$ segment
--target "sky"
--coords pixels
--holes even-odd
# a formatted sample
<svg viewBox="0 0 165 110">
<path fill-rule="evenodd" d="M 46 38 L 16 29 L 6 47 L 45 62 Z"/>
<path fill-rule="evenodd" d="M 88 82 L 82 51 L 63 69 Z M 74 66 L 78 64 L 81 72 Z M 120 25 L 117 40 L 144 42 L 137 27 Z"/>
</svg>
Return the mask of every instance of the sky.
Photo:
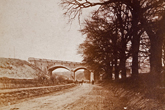
<svg viewBox="0 0 165 110">
<path fill-rule="evenodd" d="M 0 0 L 0 57 L 13 58 L 17 58 L 25 60 L 28 60 L 29 57 L 49 59 L 57 60 L 82 62 L 82 57 L 77 54 L 78 45 L 84 41 L 85 37 L 78 31 L 81 28 L 77 20 L 73 21 L 72 25 L 68 24 L 68 17 L 64 17 L 62 7 L 59 6 L 60 0 Z"/>
</svg>

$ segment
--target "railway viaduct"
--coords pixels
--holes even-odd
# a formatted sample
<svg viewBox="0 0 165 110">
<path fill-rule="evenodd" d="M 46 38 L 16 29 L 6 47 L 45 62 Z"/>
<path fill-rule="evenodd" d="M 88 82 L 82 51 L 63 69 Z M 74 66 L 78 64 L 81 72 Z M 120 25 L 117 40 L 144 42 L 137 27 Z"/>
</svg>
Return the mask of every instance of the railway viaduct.
<svg viewBox="0 0 165 110">
<path fill-rule="evenodd" d="M 28 57 L 28 61 L 32 64 L 39 68 L 44 72 L 47 74 L 51 75 L 50 76 L 52 75 L 52 71 L 59 68 L 63 68 L 68 70 L 70 71 L 72 76 L 75 81 L 76 79 L 76 77 L 75 72 L 81 69 L 88 70 L 82 63 L 78 62 L 64 61 L 56 60 L 44 59 L 34 58 L 30 57 L 29 59 Z M 90 83 L 93 79 L 94 81 L 94 73 L 90 72 Z"/>
</svg>

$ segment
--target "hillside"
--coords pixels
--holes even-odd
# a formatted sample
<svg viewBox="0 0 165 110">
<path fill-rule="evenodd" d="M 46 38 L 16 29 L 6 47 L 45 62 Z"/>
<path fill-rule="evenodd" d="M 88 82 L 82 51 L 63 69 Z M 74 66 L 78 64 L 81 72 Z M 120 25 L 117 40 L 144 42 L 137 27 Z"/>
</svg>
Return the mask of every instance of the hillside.
<svg viewBox="0 0 165 110">
<path fill-rule="evenodd" d="M 60 76 L 64 78 L 68 78 L 72 79 L 71 73 L 68 71 L 67 72 L 65 71 L 63 72 L 53 72 L 53 74 L 51 75 L 55 76 L 59 76 L 60 78 Z"/>
<path fill-rule="evenodd" d="M 87 80 L 87 79 L 84 74 L 85 73 L 80 71 L 76 73 L 76 79 L 79 80 Z"/>
<path fill-rule="evenodd" d="M 73 79 L 70 72 L 68 71 L 64 72 L 54 72 L 53 75 L 57 76 L 61 76 L 65 78 Z M 89 80 L 89 78 L 85 76 L 85 75 L 84 71 L 77 71 L 76 74 L 76 79 L 79 80 Z"/>
<path fill-rule="evenodd" d="M 43 75 L 43 72 L 38 68 L 34 66 L 28 62 L 24 60 L 17 59 L 11 58 L 0 58 L 0 77 L 14 78 L 17 79 L 31 79 L 36 78 L 41 75 Z"/>
<path fill-rule="evenodd" d="M 37 76 L 41 76 L 44 75 L 42 71 L 38 68 L 28 62 L 24 60 L 11 58 L 0 58 L 0 78 L 5 77 L 9 78 L 22 79 L 33 79 L 39 77 Z M 61 77 L 68 78 L 72 79 L 71 73 L 69 72 L 55 72 L 53 76 L 57 76 Z M 85 79 L 84 72 L 80 71 L 79 71 L 76 72 L 76 77 L 78 80 L 87 79 L 86 77 Z"/>
</svg>

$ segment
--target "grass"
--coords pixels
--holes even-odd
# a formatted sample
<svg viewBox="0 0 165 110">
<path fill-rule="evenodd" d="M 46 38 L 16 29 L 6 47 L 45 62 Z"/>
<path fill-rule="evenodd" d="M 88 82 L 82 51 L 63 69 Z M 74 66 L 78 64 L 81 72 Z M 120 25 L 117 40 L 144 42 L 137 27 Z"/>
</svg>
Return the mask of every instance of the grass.
<svg viewBox="0 0 165 110">
<path fill-rule="evenodd" d="M 16 88 L 27 87 L 42 86 L 46 86 L 59 84 L 64 83 L 72 83 L 72 81 L 70 80 L 64 80 L 66 79 L 62 76 L 64 75 L 55 75 L 59 77 L 56 80 L 54 75 L 53 80 L 51 76 L 51 78 L 47 75 L 42 70 L 37 67 L 36 67 L 28 62 L 24 60 L 17 59 L 11 58 L 0 58 L 0 87 L 1 89 L 8 88 Z"/>
<path fill-rule="evenodd" d="M 41 75 L 43 75 L 43 72 L 38 68 L 28 62 L 24 60 L 9 58 L 0 58 L 0 77 L 16 78 L 17 79 L 31 79 L 36 78 Z"/>
<path fill-rule="evenodd" d="M 102 86 L 108 89 L 113 91 L 116 96 L 117 96 L 126 103 L 130 110 L 137 109 L 152 110 L 156 109 L 157 110 L 165 110 L 165 88 L 160 85 L 160 81 L 153 75 L 149 73 L 145 73 L 147 74 L 141 74 L 138 76 L 134 78 L 129 77 L 129 78 L 117 80 L 111 81 L 106 81 L 102 82 Z"/>
</svg>

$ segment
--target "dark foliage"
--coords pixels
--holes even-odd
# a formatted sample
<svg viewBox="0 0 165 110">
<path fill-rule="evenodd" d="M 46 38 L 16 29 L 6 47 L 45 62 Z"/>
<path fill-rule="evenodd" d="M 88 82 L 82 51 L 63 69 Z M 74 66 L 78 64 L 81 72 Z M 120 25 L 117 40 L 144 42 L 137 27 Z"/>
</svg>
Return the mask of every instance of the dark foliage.
<svg viewBox="0 0 165 110">
<path fill-rule="evenodd" d="M 132 58 L 132 75 L 137 76 L 139 72 L 139 63 L 142 57 L 149 58 L 150 67 L 151 73 L 159 75 L 160 71 L 162 67 L 162 53 L 164 42 L 165 30 L 164 32 L 165 26 L 165 1 L 163 0 L 121 0 L 102 0 L 97 2 L 93 2 L 86 0 L 62 0 L 62 4 L 65 9 L 67 9 L 65 14 L 69 15 L 71 21 L 73 19 L 77 16 L 76 15 L 80 16 L 82 12 L 82 9 L 91 7 L 95 6 L 99 6 L 98 10 L 93 14 L 94 18 L 92 18 L 95 22 L 91 21 L 86 22 L 88 28 L 84 27 L 89 31 L 83 31 L 83 33 L 89 33 L 85 42 L 80 47 L 84 49 L 85 47 L 89 49 L 84 51 L 84 56 L 85 62 L 93 68 L 97 72 L 102 70 L 110 74 L 114 66 L 117 69 L 117 59 L 121 59 L 119 64 L 122 75 L 124 78 L 126 75 L 125 69 L 126 67 L 126 60 L 130 55 Z M 148 36 L 149 39 L 144 43 L 141 43 L 144 36 Z M 130 40 L 130 49 L 127 53 L 127 45 Z M 109 43 L 110 38 L 114 43 Z M 120 70 L 115 69 L 116 73 Z M 112 14 L 115 17 L 110 18 Z M 118 43 L 118 39 L 120 39 L 119 46 Z M 89 38 L 90 35 L 93 38 Z M 114 39 L 116 39 L 116 43 L 115 43 Z M 143 49 L 141 48 L 143 44 Z M 116 79 L 118 75 L 116 74 Z M 114 44 L 117 44 L 115 47 Z"/>
</svg>

